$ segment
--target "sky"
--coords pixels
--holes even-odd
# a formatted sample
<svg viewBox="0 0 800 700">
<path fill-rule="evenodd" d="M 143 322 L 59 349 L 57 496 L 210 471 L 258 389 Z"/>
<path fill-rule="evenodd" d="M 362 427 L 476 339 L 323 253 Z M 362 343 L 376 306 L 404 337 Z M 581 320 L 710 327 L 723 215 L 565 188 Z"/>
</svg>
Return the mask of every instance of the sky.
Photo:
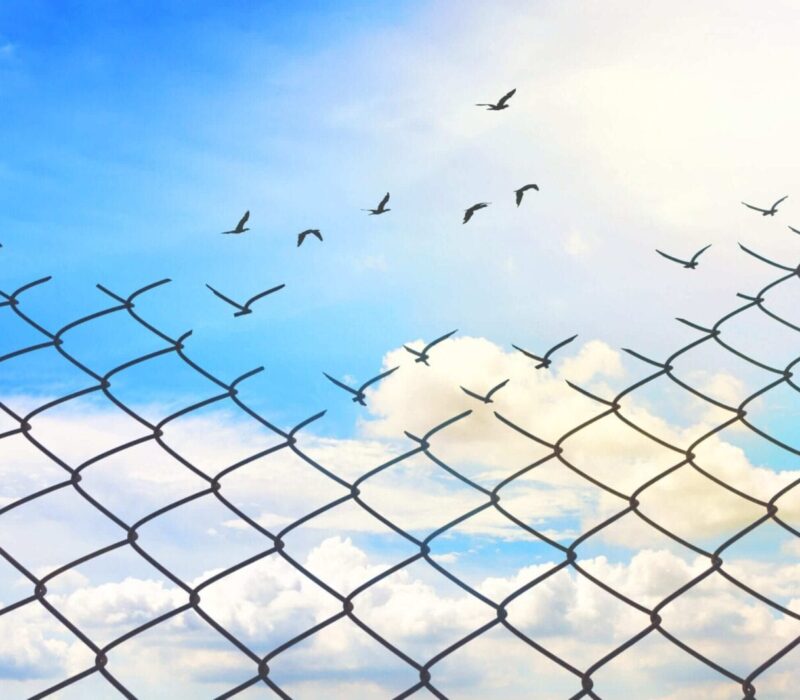
<svg viewBox="0 0 800 700">
<path fill-rule="evenodd" d="M 621 351 L 628 347 L 658 362 L 703 335 L 674 317 L 708 327 L 783 272 L 743 253 L 738 243 L 794 269 L 800 221 L 794 3 L 700 2 L 393 2 L 226 3 L 10 2 L 0 4 L 0 285 L 6 294 L 35 279 L 53 278 L 21 294 L 20 307 L 49 332 L 116 304 L 96 283 L 123 297 L 152 281 L 172 280 L 137 299 L 136 311 L 172 338 L 191 330 L 185 353 L 225 382 L 264 366 L 240 385 L 241 399 L 283 431 L 322 411 L 326 413 L 300 431 L 303 452 L 347 483 L 416 447 L 409 438 L 469 409 L 474 412 L 437 435 L 433 455 L 488 490 L 539 456 L 543 448 L 512 429 L 492 411 L 551 443 L 605 407 L 568 388 L 568 380 L 607 398 L 658 369 Z M 744 675 L 800 633 L 799 547 L 789 532 L 768 521 L 732 546 L 728 566 L 795 615 L 780 613 L 714 574 L 664 612 L 666 625 L 725 665 L 756 658 Z M 254 666 L 190 611 L 118 647 L 108 666 L 139 697 L 215 697 L 251 677 Z M 64 572 L 47 588 L 63 613 L 107 641 L 182 604 L 181 591 L 127 546 Z M 483 623 L 489 609 L 419 560 L 364 593 L 357 610 L 421 663 Z M 340 610 L 340 603 L 272 554 L 207 589 L 208 612 L 263 652 Z M 393 697 L 416 681 L 410 669 L 344 619 L 274 659 L 275 681 L 292 697 Z M 584 669 L 648 623 L 624 608 L 608 623 L 605 611 L 620 603 L 571 569 L 553 575 L 508 608 L 519 628 Z M 703 440 L 697 458 L 709 472 L 764 501 L 797 478 L 799 393 L 784 382 L 747 406 L 751 423 L 793 447 L 785 451 L 737 422 Z M 490 507 L 432 541 L 432 557 L 497 601 L 559 562 L 561 554 Z M 758 368 L 711 341 L 674 360 L 676 377 L 731 407 L 774 380 L 800 354 L 796 331 L 753 307 L 725 324 L 727 343 L 768 366 Z M 302 564 L 345 592 L 419 550 L 350 501 L 291 531 L 286 548 Z M 209 495 L 141 526 L 143 544 L 193 586 L 264 548 L 264 536 Z M 120 537 L 121 530 L 68 487 L 0 513 L 0 544 L 40 576 Z M 650 606 L 703 569 L 703 557 L 627 515 L 580 546 L 585 567 Z M 530 697 L 529 667 L 539 668 L 542 697 L 570 697 L 581 689 L 575 678 L 498 626 L 437 664 L 435 685 L 446 697 Z M 364 482 L 364 501 L 419 538 L 486 501 L 481 493 L 416 452 Z M 285 448 L 225 476 L 223 490 L 252 519 L 272 532 L 349 492 Z M 9 697 L 26 697 L 93 663 L 85 647 L 34 604 L 0 617 L 0 686 Z M 85 488 L 129 524 L 204 484 L 151 440 L 85 467 Z M 564 545 L 620 509 L 620 503 L 552 459 L 506 486 L 509 512 Z M 759 508 L 684 467 L 641 495 L 642 511 L 708 552 L 758 517 Z M 646 686 L 652 699 L 741 697 L 741 691 L 655 633 L 596 673 L 597 693 L 618 698 Z M 163 442 L 211 475 L 280 440 L 223 398 L 167 424 Z M 47 410 L 34 419 L 35 437 L 73 468 L 143 432 L 97 391 Z M 628 495 L 676 457 L 611 416 L 581 431 L 564 443 L 571 461 Z M 113 393 L 152 422 L 220 391 L 169 353 L 112 376 Z M 669 442 L 685 447 L 731 417 L 662 377 L 634 391 L 623 410 Z M 19 415 L 87 386 L 87 377 L 48 348 L 0 361 L 0 404 Z M 65 331 L 63 349 L 99 374 L 165 346 L 122 310 Z M 53 484 L 65 473 L 21 435 L 0 438 L 1 505 Z M 0 356 L 43 340 L 5 307 L 0 308 Z M 797 680 L 789 655 L 760 681 L 768 697 L 789 698 Z M 770 291 L 767 308 L 798 326 L 796 278 Z M 395 365 L 401 369 L 369 389 L 366 408 L 323 377 L 323 371 L 354 386 Z M 239 318 L 206 284 L 240 301 L 279 283 L 287 285 Z M 22 598 L 30 583 L 0 561 L 0 602 Z M 538 353 L 577 333 L 548 369 L 538 371 L 512 344 Z M 94 673 L 61 697 L 120 697 Z M 456 329 L 423 367 L 404 351 Z M 685 270 L 654 251 L 687 257 L 710 243 L 696 270 Z M 458 388 L 482 392 L 506 379 L 494 405 L 481 406 Z M 800 523 L 800 502 L 790 491 L 778 502 L 790 523 Z M 490 113 L 474 104 L 495 100 L 515 87 L 509 110 Z M 740 202 L 766 206 L 787 194 L 775 217 L 763 217 Z M 295 245 L 298 231 L 319 228 L 325 240 Z M 223 237 L 247 209 L 248 233 Z M 388 190 L 391 213 L 366 216 Z M 513 191 L 528 182 L 539 185 L 516 207 Z M 491 203 L 462 225 L 463 210 L 477 202 Z M 261 685 L 239 695 L 270 696 Z M 15 423 L 4 410 L 0 434 Z M 502 672 L 485 662 L 502 657 Z"/>
</svg>

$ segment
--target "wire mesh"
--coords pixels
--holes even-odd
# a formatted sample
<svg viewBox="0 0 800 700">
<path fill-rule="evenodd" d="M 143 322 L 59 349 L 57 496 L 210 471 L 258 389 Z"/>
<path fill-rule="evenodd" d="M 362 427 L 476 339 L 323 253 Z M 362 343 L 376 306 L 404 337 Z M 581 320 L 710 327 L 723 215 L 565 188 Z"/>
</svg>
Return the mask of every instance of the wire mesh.
<svg viewBox="0 0 800 700">
<path fill-rule="evenodd" d="M 545 449 L 545 455 L 487 489 L 437 456 L 436 437 L 473 413 L 468 409 L 418 435 L 406 433 L 414 447 L 349 482 L 299 449 L 297 434 L 325 414 L 322 410 L 285 432 L 243 402 L 237 387 L 263 369 L 258 367 L 228 382 L 215 376 L 193 360 L 186 346 L 192 331 L 173 338 L 152 325 L 137 310 L 137 299 L 171 281 L 163 279 L 123 296 L 97 284 L 113 305 L 78 319 L 52 333 L 23 311 L 23 293 L 50 280 L 49 276 L 26 284 L 9 295 L 1 291 L 3 312 L 13 314 L 41 337 L 41 341 L 0 356 L 0 363 L 51 348 L 90 380 L 90 386 L 49 401 L 22 415 L 0 401 L 0 409 L 17 426 L 0 434 L 0 440 L 20 435 L 64 472 L 64 479 L 0 507 L 0 519 L 25 504 L 61 490 L 71 490 L 120 529 L 118 540 L 39 576 L 24 566 L 14 552 L 0 547 L 1 556 L 29 582 L 30 593 L 0 610 L 0 616 L 27 606 L 40 606 L 92 652 L 94 663 L 31 697 L 43 698 L 98 674 L 123 697 L 137 697 L 108 668 L 108 654 L 143 633 L 191 609 L 252 663 L 252 677 L 218 696 L 227 699 L 261 683 L 282 698 L 292 697 L 274 679 L 270 666 L 279 656 L 339 620 L 347 619 L 416 673 L 419 680 L 395 697 L 407 698 L 424 689 L 438 698 L 448 697 L 437 685 L 437 666 L 452 653 L 500 626 L 574 677 L 572 700 L 601 697 L 593 679 L 601 668 L 649 635 L 659 635 L 721 676 L 740 685 L 743 699 L 756 698 L 758 678 L 800 643 L 800 635 L 743 676 L 711 659 L 667 629 L 662 620 L 662 610 L 716 572 L 746 594 L 797 621 L 800 615 L 740 580 L 725 568 L 724 555 L 733 544 L 769 520 L 797 539 L 800 532 L 781 517 L 779 501 L 800 484 L 800 477 L 777 491 L 767 500 L 759 499 L 705 469 L 695 454 L 703 443 L 736 423 L 789 453 L 800 456 L 800 451 L 749 421 L 747 406 L 780 386 L 800 393 L 794 374 L 800 355 L 785 367 L 773 367 L 740 350 L 725 339 L 724 327 L 734 318 L 754 311 L 796 333 L 800 328 L 770 309 L 767 298 L 776 287 L 794 283 L 800 269 L 777 263 L 745 248 L 746 252 L 782 272 L 754 296 L 741 295 L 743 303 L 708 328 L 681 318 L 699 337 L 659 362 L 627 349 L 628 354 L 655 368 L 652 373 L 610 398 L 602 398 L 577 385 L 569 386 L 598 405 L 598 413 L 550 442 L 494 411 L 498 424 Z M 182 590 L 185 602 L 100 646 L 48 600 L 48 583 L 65 572 L 120 548 L 129 548 Z M 260 655 L 202 606 L 205 588 L 266 557 L 277 557 L 336 599 L 341 610 Z M 647 626 L 589 665 L 580 669 L 517 626 L 507 608 L 513 601 L 565 568 L 649 618 Z M 492 619 L 427 658 L 413 658 L 364 621 L 358 611 L 360 595 L 416 562 L 423 562 L 492 611 Z M 708 567 L 653 606 L 645 607 L 582 567 L 578 547 L 629 513 L 662 534 L 706 559 Z M 368 580 L 345 596 L 302 564 L 286 546 L 286 536 L 307 522 L 350 501 L 409 543 L 417 552 Z M 432 543 L 470 518 L 490 509 L 550 548 L 559 562 L 496 602 L 473 587 L 432 556 Z M 140 543 L 139 530 L 145 525 L 202 498 L 212 498 L 264 540 L 262 551 L 191 585 Z M 204 482 L 205 487 L 128 523 L 82 487 L 83 475 L 98 461 L 146 443 L 154 443 Z M 319 473 L 345 489 L 347 493 L 280 528 L 266 528 L 225 497 L 224 480 L 242 467 L 281 451 L 290 451 Z M 362 489 L 369 480 L 414 457 L 423 457 L 474 491 L 483 501 L 420 539 L 363 500 Z M 619 510 L 566 545 L 520 519 L 503 506 L 503 494 L 513 483 L 546 463 L 558 464 L 619 502 Z M 679 472 L 690 470 L 759 509 L 762 514 L 712 550 L 705 550 L 644 513 L 639 506 L 643 494 Z M 227 401 L 276 436 L 279 442 L 209 475 L 164 441 L 164 428 L 181 417 Z M 674 463 L 627 494 L 592 475 L 567 459 L 564 447 L 583 430 L 604 421 L 618 421 L 674 454 Z M 42 413 L 74 399 L 101 393 L 147 434 L 92 456 L 79 464 L 71 464 L 34 437 L 32 428 Z M 186 406 L 155 422 L 147 420 L 115 394 L 115 379 L 126 370 L 169 354 L 219 388 L 215 395 Z M 687 445 L 672 444 L 637 423 L 623 408 L 622 400 L 658 378 L 666 378 L 682 390 L 727 413 L 729 417 Z M 125 314 L 164 344 L 161 349 L 129 360 L 100 375 L 65 351 L 63 339 L 69 331 L 115 314 Z M 673 365 L 677 359 L 704 344 L 713 344 L 772 375 L 773 379 L 736 405 L 727 405 L 676 376 Z"/>
</svg>

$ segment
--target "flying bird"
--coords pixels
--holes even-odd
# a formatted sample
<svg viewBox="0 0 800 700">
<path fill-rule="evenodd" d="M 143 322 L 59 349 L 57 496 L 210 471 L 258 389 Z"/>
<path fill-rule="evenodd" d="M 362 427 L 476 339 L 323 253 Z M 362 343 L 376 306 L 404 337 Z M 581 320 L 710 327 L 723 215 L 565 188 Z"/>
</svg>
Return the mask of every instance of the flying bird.
<svg viewBox="0 0 800 700">
<path fill-rule="evenodd" d="M 368 215 L 379 215 L 391 210 L 390 208 L 386 208 L 386 204 L 388 203 L 390 197 L 390 193 L 388 191 L 380 202 L 377 208 L 373 209 L 362 209 L 362 211 L 367 211 L 371 213 Z"/>
<path fill-rule="evenodd" d="M 300 247 L 308 235 L 311 235 L 319 239 L 319 241 L 324 241 L 320 230 L 316 229 L 308 229 L 298 234 L 297 243 L 297 247 Z"/>
<path fill-rule="evenodd" d="M 530 352 L 518 346 L 511 344 L 514 348 L 526 356 L 537 361 L 539 363 L 534 367 L 537 369 L 544 368 L 548 368 L 551 364 L 550 356 L 559 349 L 575 340 L 578 336 L 576 334 L 558 343 L 552 347 L 541 357 Z"/>
<path fill-rule="evenodd" d="M 465 224 L 471 219 L 475 212 L 483 208 L 486 208 L 490 203 L 482 202 L 473 205 L 465 210 L 463 221 L 462 223 Z"/>
<path fill-rule="evenodd" d="M 491 397 L 508 383 L 509 379 L 506 379 L 494 387 L 484 396 L 478 394 L 469 390 L 462 386 L 459 387 L 468 395 L 486 404 L 493 403 L 493 401 Z"/>
<path fill-rule="evenodd" d="M 323 373 L 326 378 L 339 387 L 354 395 L 352 401 L 358 403 L 363 406 L 366 406 L 364 392 L 366 388 L 391 374 L 396 371 L 399 367 L 395 367 L 374 377 L 363 384 L 358 389 L 354 389 L 324 372 Z"/>
<path fill-rule="evenodd" d="M 800 229 L 797 229 L 791 226 L 788 226 L 789 229 L 793 232 L 797 234 L 800 234 Z"/>
<path fill-rule="evenodd" d="M 516 190 L 515 189 L 516 201 L 516 205 L 518 206 L 522 203 L 524 193 L 529 189 L 533 189 L 539 192 L 539 188 L 537 184 L 526 184 L 526 185 Z"/>
<path fill-rule="evenodd" d="M 246 231 L 251 230 L 243 225 L 248 221 L 250 214 L 248 209 L 242 217 L 234 229 L 221 232 L 224 234 L 240 234 Z"/>
<path fill-rule="evenodd" d="M 428 360 L 429 358 L 428 351 L 436 345 L 448 338 L 458 331 L 454 330 L 436 339 L 425 345 L 422 351 L 418 351 L 405 345 L 402 346 L 410 353 L 416 356 L 415 362 L 419 363 L 421 362 L 427 366 L 429 366 Z"/>
<path fill-rule="evenodd" d="M 677 258 L 667 254 L 657 249 L 656 250 L 660 255 L 672 261 L 682 264 L 685 269 L 695 269 L 697 266 L 697 258 L 706 250 L 711 247 L 711 243 L 701 249 L 693 255 L 693 257 L 688 261 Z"/>
<path fill-rule="evenodd" d="M 772 205 L 770 209 L 765 209 L 761 208 L 742 202 L 745 206 L 751 209 L 761 212 L 763 216 L 774 216 L 777 211 L 777 206 L 786 199 L 787 199 L 788 195 L 783 197 L 778 200 Z"/>
<path fill-rule="evenodd" d="M 507 102 L 515 93 L 517 89 L 513 89 L 503 96 L 496 104 L 488 103 L 479 103 L 475 106 L 483 106 L 487 107 L 487 111 L 499 111 L 508 108 Z"/>
<path fill-rule="evenodd" d="M 236 317 L 252 313 L 252 311 L 249 307 L 256 301 L 264 297 L 285 287 L 285 284 L 282 284 L 257 294 L 249 299 L 244 305 L 241 305 L 207 284 L 206 285 L 215 295 L 231 305 L 239 309 L 240 310 L 232 314 Z"/>
</svg>

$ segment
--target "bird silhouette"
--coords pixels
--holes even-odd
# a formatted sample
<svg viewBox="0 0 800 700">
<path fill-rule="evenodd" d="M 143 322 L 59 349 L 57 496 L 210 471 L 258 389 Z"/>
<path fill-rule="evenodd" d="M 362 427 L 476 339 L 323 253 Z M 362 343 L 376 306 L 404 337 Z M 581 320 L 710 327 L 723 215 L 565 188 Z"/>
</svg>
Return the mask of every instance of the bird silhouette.
<svg viewBox="0 0 800 700">
<path fill-rule="evenodd" d="M 436 345 L 448 338 L 458 331 L 454 330 L 436 339 L 425 345 L 422 351 L 418 351 L 405 345 L 402 346 L 410 353 L 416 356 L 415 363 L 422 363 L 429 367 L 428 359 L 429 359 L 428 351 Z"/>
<path fill-rule="evenodd" d="M 508 378 L 495 386 L 484 396 L 476 393 L 461 386 L 460 387 L 466 394 L 486 404 L 493 403 L 492 396 L 509 382 Z"/>
<path fill-rule="evenodd" d="M 482 202 L 473 205 L 465 210 L 463 221 L 462 223 L 465 224 L 471 219 L 475 212 L 483 208 L 486 208 L 490 203 Z"/>
<path fill-rule="evenodd" d="M 538 185 L 534 184 L 526 184 L 526 185 L 516 190 L 515 189 L 516 203 L 517 207 L 521 204 L 524 194 L 527 190 L 532 189 L 539 191 Z"/>
<path fill-rule="evenodd" d="M 323 237 L 319 229 L 308 229 L 298 234 L 297 241 L 297 247 L 300 247 L 308 235 L 311 235 L 319 239 L 319 241 L 323 241 Z"/>
<path fill-rule="evenodd" d="M 742 202 L 741 203 L 747 207 L 754 210 L 761 212 L 763 216 L 774 216 L 777 211 L 777 206 L 786 199 L 787 199 L 788 195 L 783 197 L 778 200 L 772 205 L 770 209 L 765 209 L 761 208 Z"/>
<path fill-rule="evenodd" d="M 479 103 L 475 106 L 483 106 L 487 107 L 487 111 L 499 111 L 508 108 L 509 106 L 507 103 L 510 98 L 516 93 L 516 89 L 512 89 L 499 100 L 496 104 L 488 103 Z"/>
<path fill-rule="evenodd" d="M 221 232 L 224 234 L 240 234 L 251 229 L 244 226 L 248 220 L 250 215 L 249 209 L 242 217 L 234 229 Z"/>
<path fill-rule="evenodd" d="M 324 372 L 323 373 L 326 378 L 339 387 L 354 395 L 352 401 L 358 403 L 363 406 L 366 406 L 364 392 L 366 388 L 391 374 L 396 371 L 399 367 L 395 367 L 374 377 L 361 385 L 358 389 L 354 389 Z"/>
<path fill-rule="evenodd" d="M 797 234 L 800 234 L 800 229 L 795 228 L 791 226 L 788 226 L 789 229 L 793 232 Z"/>
<path fill-rule="evenodd" d="M 526 356 L 537 361 L 539 363 L 534 367 L 537 369 L 544 368 L 548 368 L 551 364 L 550 356 L 557 350 L 575 340 L 578 336 L 576 334 L 560 342 L 553 346 L 541 357 L 513 344 L 511 346 Z"/>
<path fill-rule="evenodd" d="M 250 306 L 256 301 L 264 297 L 285 287 L 285 283 L 259 293 L 252 297 L 243 305 L 240 304 L 221 293 L 210 285 L 206 284 L 206 285 L 215 295 L 229 304 L 239 309 L 240 310 L 232 314 L 236 317 L 252 313 Z"/>
<path fill-rule="evenodd" d="M 362 209 L 362 211 L 367 211 L 371 213 L 368 215 L 378 215 L 383 214 L 386 212 L 391 211 L 391 209 L 386 207 L 390 197 L 390 193 L 388 191 L 380 202 L 377 208 L 373 209 Z"/>
<path fill-rule="evenodd" d="M 682 264 L 684 268 L 691 269 L 695 269 L 697 266 L 697 258 L 706 250 L 711 247 L 711 243 L 695 253 L 689 261 L 683 260 L 672 256 L 657 249 L 656 250 L 660 255 L 672 261 Z"/>
</svg>

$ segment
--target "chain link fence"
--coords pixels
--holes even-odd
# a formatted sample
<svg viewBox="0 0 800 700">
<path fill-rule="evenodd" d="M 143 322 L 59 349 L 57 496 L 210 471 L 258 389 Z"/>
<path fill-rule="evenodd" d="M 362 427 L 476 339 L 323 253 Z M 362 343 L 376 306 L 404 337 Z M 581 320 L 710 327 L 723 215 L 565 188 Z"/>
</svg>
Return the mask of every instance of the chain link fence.
<svg viewBox="0 0 800 700">
<path fill-rule="evenodd" d="M 37 342 L 1 356 L 0 363 L 51 348 L 90 380 L 91 386 L 47 402 L 22 415 L 0 401 L 0 409 L 16 427 L 0 432 L 0 440 L 21 436 L 63 472 L 63 479 L 0 507 L 0 521 L 21 506 L 61 490 L 72 491 L 119 529 L 119 540 L 39 576 L 23 564 L 24 554 L 10 546 L 0 549 L 0 556 L 29 582 L 27 594 L 1 608 L 0 617 L 27 606 L 39 606 L 93 653 L 94 662 L 83 670 L 34 694 L 35 699 L 56 695 L 64 689 L 100 676 L 123 697 L 137 697 L 109 668 L 109 656 L 136 637 L 191 609 L 252 663 L 252 676 L 217 697 L 230 699 L 255 687 L 267 687 L 280 698 L 292 697 L 276 680 L 270 666 L 283 654 L 339 620 L 350 621 L 414 672 L 418 680 L 395 697 L 431 694 L 439 698 L 449 697 L 437 684 L 437 666 L 450 655 L 495 628 L 503 628 L 572 676 L 575 685 L 571 699 L 602 697 L 595 676 L 614 659 L 650 635 L 660 635 L 723 678 L 740 686 L 742 698 L 757 698 L 759 678 L 800 643 L 800 635 L 743 675 L 719 664 L 669 630 L 662 620 L 662 610 L 713 574 L 721 575 L 737 588 L 795 621 L 800 615 L 742 581 L 725 568 L 726 551 L 745 536 L 769 520 L 798 539 L 800 531 L 781 516 L 781 500 L 800 484 L 800 477 L 762 501 L 707 470 L 695 456 L 703 443 L 732 425 L 744 426 L 787 454 L 800 455 L 800 450 L 750 422 L 747 407 L 777 387 L 800 392 L 794 371 L 800 355 L 785 367 L 771 367 L 726 341 L 725 325 L 744 314 L 758 313 L 795 333 L 800 327 L 770 309 L 769 298 L 774 289 L 796 284 L 800 271 L 744 249 L 781 273 L 754 296 L 742 296 L 742 304 L 708 328 L 683 319 L 698 337 L 660 362 L 628 350 L 631 355 L 653 367 L 654 372 L 612 397 L 601 397 L 573 383 L 572 388 L 597 404 L 597 414 L 555 438 L 536 435 L 498 412 L 493 413 L 500 425 L 543 449 L 545 455 L 487 489 L 437 456 L 437 438 L 472 412 L 467 410 L 418 435 L 407 433 L 413 448 L 349 482 L 298 448 L 298 435 L 326 412 L 318 412 L 287 431 L 273 424 L 241 400 L 239 386 L 262 369 L 256 368 L 227 383 L 194 361 L 187 346 L 191 331 L 173 339 L 137 312 L 137 301 L 143 294 L 157 294 L 166 279 L 148 285 L 125 296 L 98 284 L 112 305 L 51 332 L 25 312 L 25 292 L 51 279 L 39 279 L 2 296 L 0 313 L 12 314 L 40 338 Z M 133 551 L 183 591 L 183 604 L 135 627 L 103 645 L 94 640 L 48 599 L 48 586 L 54 578 L 123 547 Z M 513 601 L 566 568 L 647 617 L 650 624 L 586 667 L 578 667 L 517 626 L 508 608 Z M 338 601 L 338 612 L 260 654 L 203 608 L 205 589 L 267 556 L 279 559 Z M 368 624 L 359 613 L 359 596 L 399 571 L 423 562 L 491 611 L 491 620 L 427 658 L 414 658 Z M 583 568 L 577 547 L 629 513 L 708 561 L 706 569 L 652 607 L 644 606 Z M 416 553 L 366 581 L 345 595 L 306 567 L 286 545 L 286 536 L 310 520 L 350 501 L 412 545 Z M 432 555 L 432 543 L 475 515 L 491 510 L 549 547 L 558 563 L 498 601 L 482 594 Z M 178 576 L 165 558 L 155 556 L 140 539 L 141 528 L 200 499 L 214 499 L 242 524 L 262 537 L 264 550 L 193 585 Z M 84 488 L 83 477 L 99 461 L 148 442 L 158 446 L 205 483 L 204 487 L 129 523 Z M 347 490 L 346 494 L 279 528 L 266 528 L 225 496 L 225 480 L 246 465 L 282 451 L 290 451 L 323 476 Z M 369 480 L 412 458 L 423 457 L 476 493 L 482 502 L 424 537 L 416 537 L 363 500 L 362 489 Z M 545 464 L 555 465 L 594 485 L 618 503 L 618 511 L 565 545 L 527 523 L 504 506 L 503 495 L 516 481 Z M 688 469 L 759 509 L 761 515 L 710 551 L 678 535 L 640 510 L 640 500 L 651 488 Z M 275 435 L 277 443 L 210 475 L 164 441 L 164 431 L 179 418 L 225 401 Z M 674 454 L 674 463 L 627 494 L 587 472 L 567 458 L 565 446 L 583 430 L 617 420 Z M 146 432 L 144 436 L 94 455 L 80 464 L 72 464 L 35 437 L 32 430 L 43 413 L 71 400 L 100 393 Z M 176 356 L 186 367 L 219 387 L 215 395 L 185 407 L 156 422 L 149 421 L 115 394 L 115 380 L 125 371 L 166 355 Z M 672 444 L 637 423 L 623 408 L 623 399 L 662 377 L 730 417 L 689 444 Z M 736 405 L 727 405 L 684 381 L 673 372 L 674 361 L 702 345 L 715 345 L 770 374 L 773 379 Z M 125 362 L 102 374 L 83 364 L 66 350 L 64 338 L 77 327 L 90 327 L 102 317 L 125 314 L 164 345 L 161 349 Z"/>
</svg>

